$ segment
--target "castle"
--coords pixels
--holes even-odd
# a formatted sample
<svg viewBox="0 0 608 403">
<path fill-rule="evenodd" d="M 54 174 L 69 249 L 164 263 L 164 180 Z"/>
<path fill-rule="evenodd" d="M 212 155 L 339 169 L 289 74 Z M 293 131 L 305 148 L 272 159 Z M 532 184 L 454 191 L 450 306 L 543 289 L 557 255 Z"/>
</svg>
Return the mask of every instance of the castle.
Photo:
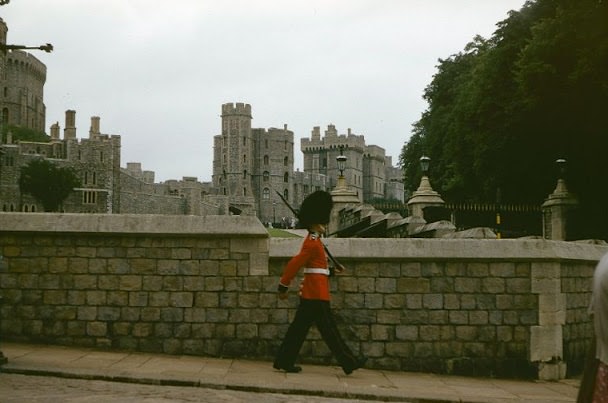
<svg viewBox="0 0 608 403">
<path fill-rule="evenodd" d="M 364 136 L 352 134 L 339 135 L 334 125 L 329 125 L 322 138 L 319 127 L 314 127 L 310 138 L 301 139 L 301 149 L 304 155 L 304 171 L 294 170 L 294 134 L 285 124 L 283 128 L 252 128 L 251 105 L 242 103 L 229 103 L 222 105 L 221 134 L 214 136 L 214 150 L 212 182 L 199 182 L 195 176 L 155 183 L 153 171 L 143 171 L 140 163 L 130 162 L 121 168 L 121 136 L 100 133 L 100 117 L 92 116 L 88 138 L 77 139 L 75 110 L 66 111 L 62 138 L 59 123 L 51 125 L 49 142 L 15 141 L 8 127 L 16 126 L 44 132 L 46 113 L 43 97 L 43 89 L 46 79 L 46 66 L 32 55 L 20 50 L 11 50 L 0 55 L 0 79 L 4 94 L 0 103 L 2 132 L 7 134 L 0 136 L 0 211 L 41 212 L 41 204 L 18 188 L 20 169 L 35 158 L 46 158 L 59 166 L 72 167 L 79 174 L 82 186 L 74 191 L 63 204 L 63 211 L 81 213 L 203 215 L 212 214 L 239 214 L 256 215 L 262 222 L 291 225 L 294 215 L 278 196 L 277 191 L 296 209 L 308 193 L 317 190 L 333 190 L 339 173 L 335 158 L 342 153 L 349 159 L 343 174 L 362 203 L 377 198 L 390 198 L 403 201 L 404 196 L 401 170 L 392 166 L 391 159 L 381 147 L 365 144 Z M 0 18 L 0 41 L 5 45 L 8 28 Z"/>
</svg>

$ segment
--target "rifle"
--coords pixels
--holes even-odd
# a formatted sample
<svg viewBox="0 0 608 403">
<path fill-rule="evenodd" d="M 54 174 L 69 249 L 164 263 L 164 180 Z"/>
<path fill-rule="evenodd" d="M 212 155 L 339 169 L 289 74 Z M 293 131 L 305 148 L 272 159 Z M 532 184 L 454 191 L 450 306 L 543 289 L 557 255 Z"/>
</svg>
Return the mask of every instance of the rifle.
<svg viewBox="0 0 608 403">
<path fill-rule="evenodd" d="M 334 265 L 334 266 L 339 268 L 343 268 L 343 267 L 338 261 L 331 253 L 327 247 L 324 242 L 321 242 L 327 255 Z M 275 190 L 275 191 L 288 208 L 289 208 L 295 217 L 299 217 L 297 212 L 289 203 L 285 198 L 279 191 Z M 332 276 L 334 270 L 330 269 Z"/>
</svg>

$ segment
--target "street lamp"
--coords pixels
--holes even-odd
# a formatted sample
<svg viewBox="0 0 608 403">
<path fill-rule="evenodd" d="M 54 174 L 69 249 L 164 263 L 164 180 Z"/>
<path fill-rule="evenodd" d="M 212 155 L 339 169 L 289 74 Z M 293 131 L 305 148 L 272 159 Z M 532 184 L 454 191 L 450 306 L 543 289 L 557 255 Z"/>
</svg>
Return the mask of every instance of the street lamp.
<svg viewBox="0 0 608 403">
<path fill-rule="evenodd" d="M 344 172 L 346 165 L 347 157 L 343 154 L 344 146 L 340 145 L 342 146 L 339 146 L 340 154 L 336 158 L 337 163 L 337 167 L 339 171 L 339 175 L 337 184 L 336 188 L 344 189 L 348 186 L 346 186 L 346 181 L 344 176 Z"/>
<path fill-rule="evenodd" d="M 344 177 L 344 172 L 347 159 L 347 157 L 343 155 L 343 148 L 341 145 L 340 150 L 340 155 L 336 157 L 338 169 L 340 172 L 340 177 Z"/>
<path fill-rule="evenodd" d="M 430 163 L 430 157 L 423 155 L 420 159 L 420 163 L 422 171 L 424 176 L 428 176 L 428 172 Z"/>
<path fill-rule="evenodd" d="M 8 50 L 18 50 L 31 49 L 42 50 L 48 53 L 52 52 L 53 50 L 53 45 L 49 43 L 48 43 L 44 45 L 36 46 L 14 45 L 9 45 L 0 43 L 0 49 L 5 55 Z"/>
</svg>

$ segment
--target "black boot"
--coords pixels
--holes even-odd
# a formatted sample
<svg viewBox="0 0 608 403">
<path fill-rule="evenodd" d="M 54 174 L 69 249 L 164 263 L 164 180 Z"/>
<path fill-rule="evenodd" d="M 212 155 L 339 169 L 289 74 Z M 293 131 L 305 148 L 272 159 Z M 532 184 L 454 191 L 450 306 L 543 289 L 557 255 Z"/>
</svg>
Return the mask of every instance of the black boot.
<svg viewBox="0 0 608 403">
<path fill-rule="evenodd" d="M 350 366 L 343 366 L 342 368 L 345 374 L 349 375 L 354 371 L 364 366 L 367 360 L 367 358 L 366 357 L 362 357 L 358 359 L 357 360 L 354 365 Z"/>
<path fill-rule="evenodd" d="M 298 373 L 302 371 L 302 367 L 294 365 L 289 366 L 281 365 L 277 363 L 273 363 L 273 368 L 277 370 L 283 370 L 288 373 Z"/>
</svg>

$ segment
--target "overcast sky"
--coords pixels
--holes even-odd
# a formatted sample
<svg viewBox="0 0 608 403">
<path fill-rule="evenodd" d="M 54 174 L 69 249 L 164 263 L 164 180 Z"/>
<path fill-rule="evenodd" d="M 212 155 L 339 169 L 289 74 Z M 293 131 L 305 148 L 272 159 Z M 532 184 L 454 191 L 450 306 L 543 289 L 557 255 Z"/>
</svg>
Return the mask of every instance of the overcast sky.
<svg viewBox="0 0 608 403">
<path fill-rule="evenodd" d="M 45 89 L 46 133 L 56 120 L 64 130 L 66 109 L 76 110 L 77 137 L 87 138 L 91 116 L 101 116 L 101 133 L 122 135 L 122 167 L 128 162 L 141 162 L 144 170 L 156 171 L 156 181 L 193 176 L 204 182 L 212 180 L 213 136 L 221 132 L 221 103 L 240 102 L 252 104 L 253 128 L 287 127 L 295 133 L 296 168 L 302 169 L 300 138 L 309 137 L 313 127 L 334 124 L 341 135 L 351 128 L 353 133 L 365 136 L 366 143 L 383 147 L 397 165 L 400 150 L 411 134 L 411 126 L 428 106 L 421 97 L 436 71 L 438 60 L 459 52 L 478 34 L 488 39 L 510 10 L 519 10 L 526 0 L 95 0 L 12 0 L 0 9 L 0 15 L 9 26 L 8 44 L 37 45 L 51 42 L 56 49 L 51 53 L 32 51 L 48 68 Z"/>
</svg>

